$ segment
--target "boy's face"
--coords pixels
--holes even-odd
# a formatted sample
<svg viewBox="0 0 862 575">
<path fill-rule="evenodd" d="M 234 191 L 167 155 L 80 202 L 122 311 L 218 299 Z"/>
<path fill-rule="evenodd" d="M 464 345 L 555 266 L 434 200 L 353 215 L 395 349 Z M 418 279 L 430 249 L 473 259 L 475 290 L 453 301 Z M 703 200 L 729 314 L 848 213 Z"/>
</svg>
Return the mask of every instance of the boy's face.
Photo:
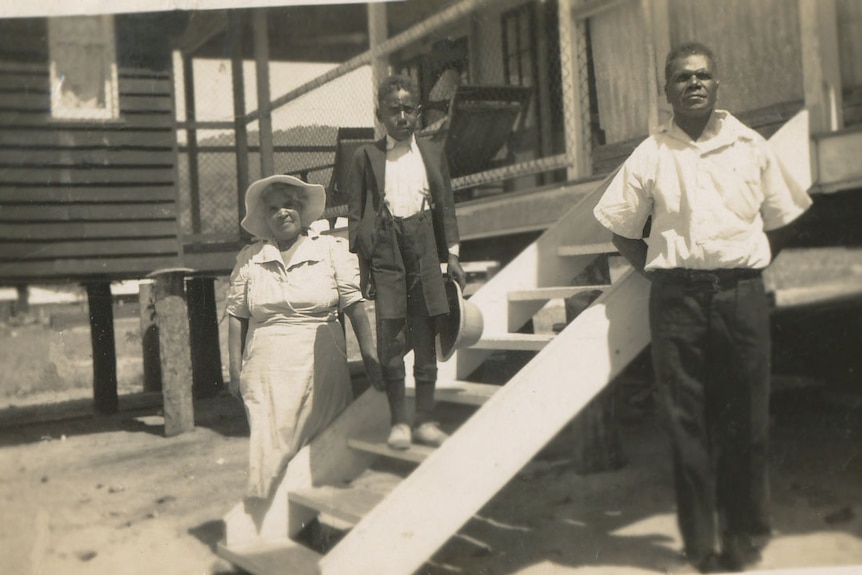
<svg viewBox="0 0 862 575">
<path fill-rule="evenodd" d="M 388 135 L 398 141 L 409 139 L 417 128 L 419 116 L 419 109 L 418 98 L 413 94 L 403 89 L 391 92 L 383 98 L 377 111 L 377 117 L 384 126 Z"/>
</svg>

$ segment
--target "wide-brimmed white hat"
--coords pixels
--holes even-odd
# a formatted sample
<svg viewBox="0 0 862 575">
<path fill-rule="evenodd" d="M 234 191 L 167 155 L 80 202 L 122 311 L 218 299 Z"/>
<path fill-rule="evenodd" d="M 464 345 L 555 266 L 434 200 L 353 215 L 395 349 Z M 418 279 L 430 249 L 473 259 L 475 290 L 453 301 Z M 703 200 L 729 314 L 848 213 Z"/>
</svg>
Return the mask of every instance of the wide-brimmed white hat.
<svg viewBox="0 0 862 575">
<path fill-rule="evenodd" d="M 437 324 L 436 349 L 438 360 L 444 362 L 451 358 L 455 351 L 467 348 L 477 343 L 481 337 L 484 323 L 481 311 L 475 304 L 463 298 L 462 290 L 457 282 L 449 278 L 445 284 L 446 294 L 450 310 L 449 314 L 441 317 Z"/>
<path fill-rule="evenodd" d="M 288 175 L 274 175 L 254 181 L 248 188 L 245 195 L 245 202 L 246 214 L 241 223 L 242 228 L 258 238 L 268 238 L 271 234 L 267 222 L 268 216 L 261 201 L 264 192 L 270 185 L 280 183 L 296 188 L 303 205 L 300 215 L 302 226 L 307 228 L 315 221 L 320 218 L 325 208 L 326 198 L 324 187 L 318 184 L 307 183 L 296 177 Z"/>
</svg>

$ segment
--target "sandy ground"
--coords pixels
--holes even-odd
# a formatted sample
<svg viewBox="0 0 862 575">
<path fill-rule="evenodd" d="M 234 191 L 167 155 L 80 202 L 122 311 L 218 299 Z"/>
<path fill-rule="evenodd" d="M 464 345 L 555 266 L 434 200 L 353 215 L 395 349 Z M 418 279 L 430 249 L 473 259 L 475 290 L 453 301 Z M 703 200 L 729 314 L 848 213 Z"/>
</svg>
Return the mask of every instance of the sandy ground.
<svg viewBox="0 0 862 575">
<path fill-rule="evenodd" d="M 196 402 L 196 431 L 172 438 L 163 438 L 162 419 L 155 409 L 0 429 L 0 496 L 4 519 L 0 527 L 0 569 L 3 573 L 171 575 L 237 573 L 212 551 L 222 534 L 220 518 L 240 496 L 245 478 L 247 430 L 241 406 L 233 398 L 224 396 Z M 451 540 L 421 572 L 434 574 L 459 573 L 482 575 L 579 573 L 625 574 L 685 572 L 675 522 L 667 450 L 648 400 L 620 411 L 628 466 L 617 471 L 581 476 L 573 471 L 566 453 L 570 438 L 564 431 L 464 528 L 464 536 Z M 766 550 L 761 568 L 854 565 L 862 566 L 862 395 L 824 391 L 818 386 L 792 387 L 774 396 L 772 471 L 776 537 Z"/>
</svg>

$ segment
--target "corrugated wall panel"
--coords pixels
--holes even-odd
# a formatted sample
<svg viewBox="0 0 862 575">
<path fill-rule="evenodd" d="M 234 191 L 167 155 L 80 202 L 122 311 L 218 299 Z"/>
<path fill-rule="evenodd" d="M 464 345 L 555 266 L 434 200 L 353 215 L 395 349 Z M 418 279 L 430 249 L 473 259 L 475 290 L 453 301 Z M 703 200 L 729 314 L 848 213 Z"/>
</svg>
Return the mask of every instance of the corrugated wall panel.
<svg viewBox="0 0 862 575">
<path fill-rule="evenodd" d="M 790 101 L 803 100 L 803 91 L 798 0 L 723 0 L 719 2 L 692 2 L 688 0 L 670 0 L 669 11 L 671 22 L 671 44 L 676 45 L 686 41 L 699 41 L 710 47 L 715 53 L 721 85 L 718 105 L 736 114 Z"/>
<path fill-rule="evenodd" d="M 647 133 L 649 128 L 649 89 L 648 76 L 650 65 L 646 40 L 648 34 L 639 2 L 628 2 L 590 19 L 590 34 L 595 71 L 600 128 L 605 131 L 606 144 L 622 142 Z"/>
</svg>

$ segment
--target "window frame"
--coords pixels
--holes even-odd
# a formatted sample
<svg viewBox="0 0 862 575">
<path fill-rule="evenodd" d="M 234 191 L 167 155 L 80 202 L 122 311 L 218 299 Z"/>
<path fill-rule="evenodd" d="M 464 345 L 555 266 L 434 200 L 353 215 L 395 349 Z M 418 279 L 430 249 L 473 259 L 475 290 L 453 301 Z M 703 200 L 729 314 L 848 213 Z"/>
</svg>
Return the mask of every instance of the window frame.
<svg viewBox="0 0 862 575">
<path fill-rule="evenodd" d="M 79 16 L 48 19 L 48 45 L 50 92 L 50 120 L 61 122 L 68 121 L 115 121 L 120 119 L 119 98 L 119 87 L 116 42 L 114 20 L 113 15 L 100 15 L 96 16 Z M 101 46 L 101 77 L 104 102 L 95 107 L 76 107 L 63 104 L 61 87 L 63 79 L 55 55 L 71 44 L 77 44 L 81 46 Z M 100 35 L 88 38 L 82 38 L 75 31 L 75 25 L 79 26 L 82 20 L 99 20 Z"/>
</svg>

